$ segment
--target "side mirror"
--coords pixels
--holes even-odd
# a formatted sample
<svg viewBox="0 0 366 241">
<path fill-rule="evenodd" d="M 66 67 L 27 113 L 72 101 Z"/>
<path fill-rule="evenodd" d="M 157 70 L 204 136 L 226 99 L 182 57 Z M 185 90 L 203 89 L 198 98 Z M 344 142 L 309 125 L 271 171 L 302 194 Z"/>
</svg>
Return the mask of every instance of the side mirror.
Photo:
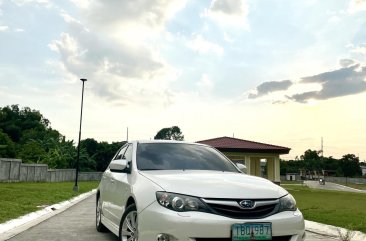
<svg viewBox="0 0 366 241">
<path fill-rule="evenodd" d="M 127 165 L 127 160 L 125 159 L 116 159 L 118 160 L 113 160 L 110 164 L 109 166 L 111 171 L 122 171 L 126 169 Z"/>
<path fill-rule="evenodd" d="M 244 173 L 246 174 L 247 172 L 247 168 L 244 164 L 238 163 L 236 163 L 236 164 L 239 169 L 240 170 Z"/>
</svg>

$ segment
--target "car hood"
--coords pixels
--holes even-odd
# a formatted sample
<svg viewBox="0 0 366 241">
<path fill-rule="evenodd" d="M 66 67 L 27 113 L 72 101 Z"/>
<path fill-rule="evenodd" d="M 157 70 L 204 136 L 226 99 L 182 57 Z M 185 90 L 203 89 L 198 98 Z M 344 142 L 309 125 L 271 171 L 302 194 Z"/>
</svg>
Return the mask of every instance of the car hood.
<svg viewBox="0 0 366 241">
<path fill-rule="evenodd" d="M 256 199 L 270 199 L 282 197 L 287 194 L 287 191 L 277 185 L 266 179 L 240 173 L 209 171 L 183 170 L 166 170 L 162 171 L 140 171 L 139 173 L 158 185 L 167 192 L 170 192 L 206 198 L 224 198 L 241 199 L 245 198 Z"/>
</svg>

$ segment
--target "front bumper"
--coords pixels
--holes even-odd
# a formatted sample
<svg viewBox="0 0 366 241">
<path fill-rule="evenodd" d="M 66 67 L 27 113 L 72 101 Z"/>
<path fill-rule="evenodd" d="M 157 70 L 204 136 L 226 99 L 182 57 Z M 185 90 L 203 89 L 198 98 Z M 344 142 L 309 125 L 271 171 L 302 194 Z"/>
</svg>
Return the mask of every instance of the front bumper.
<svg viewBox="0 0 366 241">
<path fill-rule="evenodd" d="M 257 222 L 268 222 L 272 223 L 272 236 L 290 236 L 289 241 L 303 241 L 305 229 L 304 219 L 302 213 L 298 210 L 294 212 L 292 211 L 281 212 L 262 219 L 250 219 L 246 220 L 242 219 L 234 219 L 209 213 L 197 212 L 175 212 L 163 207 L 156 202 L 155 202 L 139 213 L 138 217 L 139 227 L 139 241 L 156 241 L 159 234 L 168 234 L 170 238 L 170 241 L 194 241 L 198 238 L 231 238 L 231 226 L 236 223 Z"/>
</svg>

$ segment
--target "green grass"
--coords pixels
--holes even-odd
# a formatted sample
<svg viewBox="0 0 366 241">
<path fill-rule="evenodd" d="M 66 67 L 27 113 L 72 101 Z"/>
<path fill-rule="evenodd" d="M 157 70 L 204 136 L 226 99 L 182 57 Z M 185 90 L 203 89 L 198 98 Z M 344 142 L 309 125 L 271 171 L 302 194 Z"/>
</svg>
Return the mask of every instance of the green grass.
<svg viewBox="0 0 366 241">
<path fill-rule="evenodd" d="M 79 192 L 77 193 L 72 190 L 74 185 L 74 182 L 48 183 L 0 183 L 0 223 L 10 220 L 34 211 L 42 209 L 37 207 L 38 206 L 55 204 L 96 188 L 99 182 L 94 181 L 92 182 L 79 182 Z"/>
<path fill-rule="evenodd" d="M 336 191 L 331 191 L 315 189 L 311 189 L 307 187 L 303 187 L 298 185 L 283 185 L 295 198 L 298 206 L 304 215 L 305 219 L 326 224 L 347 228 L 351 228 L 366 233 L 366 194 Z"/>
<path fill-rule="evenodd" d="M 284 184 L 303 184 L 303 181 L 295 181 L 281 180 L 281 185 Z"/>
</svg>

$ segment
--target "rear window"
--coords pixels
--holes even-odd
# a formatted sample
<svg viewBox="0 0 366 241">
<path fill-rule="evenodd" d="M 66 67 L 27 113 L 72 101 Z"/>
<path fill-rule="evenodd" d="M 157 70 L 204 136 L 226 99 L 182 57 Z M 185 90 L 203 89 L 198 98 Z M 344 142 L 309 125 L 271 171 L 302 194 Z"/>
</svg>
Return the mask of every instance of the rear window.
<svg viewBox="0 0 366 241">
<path fill-rule="evenodd" d="M 222 154 L 213 148 L 205 146 L 182 143 L 144 143 L 137 146 L 137 168 L 140 170 L 211 170 L 233 172 L 238 172 L 234 165 Z"/>
</svg>

